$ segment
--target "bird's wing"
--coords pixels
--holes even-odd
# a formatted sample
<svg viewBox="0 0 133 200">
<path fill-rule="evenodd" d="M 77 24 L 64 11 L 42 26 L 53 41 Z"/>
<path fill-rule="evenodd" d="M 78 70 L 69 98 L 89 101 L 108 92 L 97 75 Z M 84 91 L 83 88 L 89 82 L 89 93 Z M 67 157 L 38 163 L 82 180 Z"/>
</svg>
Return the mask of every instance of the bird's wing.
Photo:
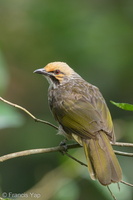
<svg viewBox="0 0 133 200">
<path fill-rule="evenodd" d="M 112 120 L 110 114 L 110 113 L 104 100 L 101 94 L 98 89 L 98 88 L 94 87 L 93 90 L 91 90 L 89 94 L 89 99 L 86 94 L 79 92 L 78 89 L 72 90 L 71 94 L 70 95 L 63 98 L 64 100 L 59 103 L 55 101 L 55 105 L 56 104 L 59 104 L 54 106 L 52 110 L 56 119 L 62 126 L 66 133 L 75 134 L 83 138 L 95 138 L 98 131 L 102 130 L 108 135 L 110 140 L 114 140 L 114 134 Z"/>
</svg>

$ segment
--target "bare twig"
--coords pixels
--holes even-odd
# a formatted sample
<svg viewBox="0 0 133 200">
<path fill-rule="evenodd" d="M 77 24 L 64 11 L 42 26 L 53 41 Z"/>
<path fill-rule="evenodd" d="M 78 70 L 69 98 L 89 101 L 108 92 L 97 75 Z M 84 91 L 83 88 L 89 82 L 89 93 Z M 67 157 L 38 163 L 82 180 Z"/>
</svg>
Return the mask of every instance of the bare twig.
<svg viewBox="0 0 133 200">
<path fill-rule="evenodd" d="M 133 157 L 133 153 L 130 153 L 118 151 L 114 150 L 115 154 L 123 156 Z"/>
<path fill-rule="evenodd" d="M 69 154 L 67 153 L 69 152 L 65 152 L 66 155 L 75 161 L 82 165 L 86 167 L 88 167 L 87 164 L 84 163 L 75 158 Z"/>
<path fill-rule="evenodd" d="M 121 183 L 122 183 L 129 186 L 133 187 L 133 184 L 131 184 L 122 180 Z"/>
<path fill-rule="evenodd" d="M 107 188 L 111 195 L 114 200 L 117 200 L 113 193 L 112 192 L 109 186 L 107 186 Z"/>
<path fill-rule="evenodd" d="M 112 145 L 115 146 L 128 147 L 133 147 L 133 143 L 129 143 L 117 142 L 113 143 L 111 142 Z"/>
<path fill-rule="evenodd" d="M 58 152 L 58 151 L 61 152 L 65 153 L 65 154 L 73 159 L 67 152 L 64 151 L 66 151 L 66 147 L 67 147 L 67 150 L 70 149 L 80 148 L 81 147 L 80 145 L 76 143 L 77 144 L 69 144 L 66 146 L 59 146 L 55 147 L 47 148 L 34 149 L 22 151 L 8 154 L 0 157 L 0 162 L 1 162 L 11 159 L 19 157 L 26 156 L 30 155 L 43 153 Z M 131 153 L 127 153 L 123 152 L 115 151 L 115 153 L 120 155 L 127 156 L 133 156 L 133 154 Z M 81 165 L 81 161 L 79 161 L 80 163 Z"/>
<path fill-rule="evenodd" d="M 87 167 L 88 166 L 84 163 L 75 158 L 66 152 L 66 146 L 59 146 L 55 147 L 47 148 L 38 149 L 34 149 L 22 151 L 14 153 L 11 153 L 0 157 L 0 162 L 3 162 L 7 160 L 19 157 L 26 156 L 30 155 L 43 153 L 58 152 L 62 152 L 64 153 L 69 157 L 82 165 Z M 67 149 L 73 149 L 81 147 L 79 144 L 69 144 L 68 146 L 67 144 Z M 122 181 L 120 182 L 129 186 L 133 187 L 133 185 L 124 181 Z M 121 156 L 122 154 L 123 153 L 125 152 L 121 152 Z"/>
<path fill-rule="evenodd" d="M 7 160 L 19 157 L 31 155 L 36 154 L 45 153 L 56 152 L 60 151 L 58 152 L 65 152 L 66 148 L 65 150 L 66 147 L 64 146 L 59 146 L 55 147 L 48 148 L 32 149 L 28 150 L 12 153 L 8 154 L 0 157 L 0 162 L 6 161 Z M 76 148 L 81 147 L 80 145 L 76 144 L 69 144 L 68 146 L 67 144 L 67 149 L 72 149 Z"/>
<path fill-rule="evenodd" d="M 6 100 L 1 97 L 0 96 L 0 100 L 9 105 L 19 109 L 23 111 L 27 114 L 33 119 L 37 122 L 40 122 L 48 125 L 56 129 L 57 129 L 59 128 L 54 125 L 47 121 L 42 120 L 37 118 L 27 110 L 21 106 L 18 105 L 10 102 Z"/>
</svg>

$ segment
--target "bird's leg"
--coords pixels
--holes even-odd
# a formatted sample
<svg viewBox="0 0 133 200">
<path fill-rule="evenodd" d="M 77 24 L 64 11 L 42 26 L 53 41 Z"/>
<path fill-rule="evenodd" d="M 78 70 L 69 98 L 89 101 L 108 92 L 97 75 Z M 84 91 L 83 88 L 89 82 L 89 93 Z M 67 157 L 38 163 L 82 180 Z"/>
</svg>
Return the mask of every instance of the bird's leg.
<svg viewBox="0 0 133 200">
<path fill-rule="evenodd" d="M 66 143 L 68 140 L 66 138 L 62 140 L 59 145 L 62 146 L 66 145 Z"/>
<path fill-rule="evenodd" d="M 64 149 L 64 150 L 60 152 L 64 155 L 64 152 L 67 152 L 67 144 L 66 143 L 68 140 L 66 138 L 60 142 L 59 146 L 63 147 Z"/>
</svg>

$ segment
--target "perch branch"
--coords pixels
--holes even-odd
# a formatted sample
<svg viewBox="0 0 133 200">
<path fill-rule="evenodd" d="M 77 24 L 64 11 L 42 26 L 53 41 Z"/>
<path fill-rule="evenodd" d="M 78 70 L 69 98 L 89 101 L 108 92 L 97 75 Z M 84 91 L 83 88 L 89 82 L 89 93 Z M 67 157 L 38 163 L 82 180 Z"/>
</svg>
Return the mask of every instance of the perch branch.
<svg viewBox="0 0 133 200">
<path fill-rule="evenodd" d="M 0 162 L 1 162 L 11 159 L 19 157 L 26 156 L 30 155 L 43 153 L 58 152 L 63 152 L 64 154 L 64 151 L 66 155 L 70 157 L 70 156 L 66 151 L 66 146 L 59 146 L 55 147 L 47 148 L 34 149 L 22 151 L 8 154 L 0 157 Z M 81 147 L 79 144 L 68 144 L 67 146 L 67 150 L 69 149 L 73 149 Z M 117 151 L 115 151 L 116 154 L 126 156 L 132 156 L 133 158 L 133 153 L 128 153 Z"/>
<path fill-rule="evenodd" d="M 123 156 L 133 157 L 133 153 L 130 153 L 118 151 L 114 150 L 115 154 Z"/>
<path fill-rule="evenodd" d="M 128 147 L 133 147 L 133 143 L 129 143 L 117 142 L 113 143 L 111 142 L 112 145 L 115 146 Z"/>
<path fill-rule="evenodd" d="M 11 153 L 0 157 L 0 162 L 1 162 L 14 158 L 30 155 L 44 153 L 57 152 L 61 152 L 69 157 L 80 164 L 87 167 L 88 166 L 84 163 L 75 158 L 66 152 L 66 146 L 59 146 L 50 148 L 35 149 L 27 150 L 14 153 Z M 67 144 L 67 149 L 73 149 L 81 147 L 79 144 L 69 144 L 68 146 Z M 128 183 L 122 180 L 121 183 L 122 183 L 129 186 L 133 187 L 133 184 Z M 120 152 L 120 155 L 125 154 L 125 152 Z M 114 152 L 117 153 L 117 151 Z"/>
<path fill-rule="evenodd" d="M 0 96 L 0 100 L 9 105 L 19 109 L 23 111 L 27 114 L 33 119 L 36 121 L 34 122 L 40 122 L 48 125 L 56 129 L 57 129 L 59 128 L 47 121 L 42 120 L 37 118 L 27 110 L 21 106 L 18 105 L 10 102 L 6 100 L 1 97 Z"/>
<path fill-rule="evenodd" d="M 44 153 L 57 152 L 65 152 L 66 148 L 65 146 L 56 146 L 58 147 L 44 148 L 34 149 L 21 151 L 19 152 L 11 153 L 0 157 L 0 162 L 1 162 L 11 159 L 19 157 L 31 155 L 36 154 Z M 80 145 L 76 144 L 69 144 L 71 145 L 67 145 L 67 149 L 72 149 L 76 148 L 81 147 Z"/>
</svg>

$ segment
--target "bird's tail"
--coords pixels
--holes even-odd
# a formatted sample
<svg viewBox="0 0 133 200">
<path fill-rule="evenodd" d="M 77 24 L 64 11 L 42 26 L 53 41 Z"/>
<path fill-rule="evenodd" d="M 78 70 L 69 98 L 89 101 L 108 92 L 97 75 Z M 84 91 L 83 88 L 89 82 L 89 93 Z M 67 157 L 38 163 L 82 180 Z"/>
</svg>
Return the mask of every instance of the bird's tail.
<svg viewBox="0 0 133 200">
<path fill-rule="evenodd" d="M 112 183 L 112 182 L 115 183 L 120 182 L 122 178 L 122 171 L 120 166 L 109 140 L 107 136 L 104 132 L 101 131 L 97 136 L 97 138 L 95 139 L 91 139 L 85 140 L 87 139 L 82 140 L 82 142 L 84 149 L 88 165 L 88 169 L 90 173 L 91 178 L 94 179 L 98 179 L 101 184 L 104 185 L 108 185 Z"/>
</svg>

